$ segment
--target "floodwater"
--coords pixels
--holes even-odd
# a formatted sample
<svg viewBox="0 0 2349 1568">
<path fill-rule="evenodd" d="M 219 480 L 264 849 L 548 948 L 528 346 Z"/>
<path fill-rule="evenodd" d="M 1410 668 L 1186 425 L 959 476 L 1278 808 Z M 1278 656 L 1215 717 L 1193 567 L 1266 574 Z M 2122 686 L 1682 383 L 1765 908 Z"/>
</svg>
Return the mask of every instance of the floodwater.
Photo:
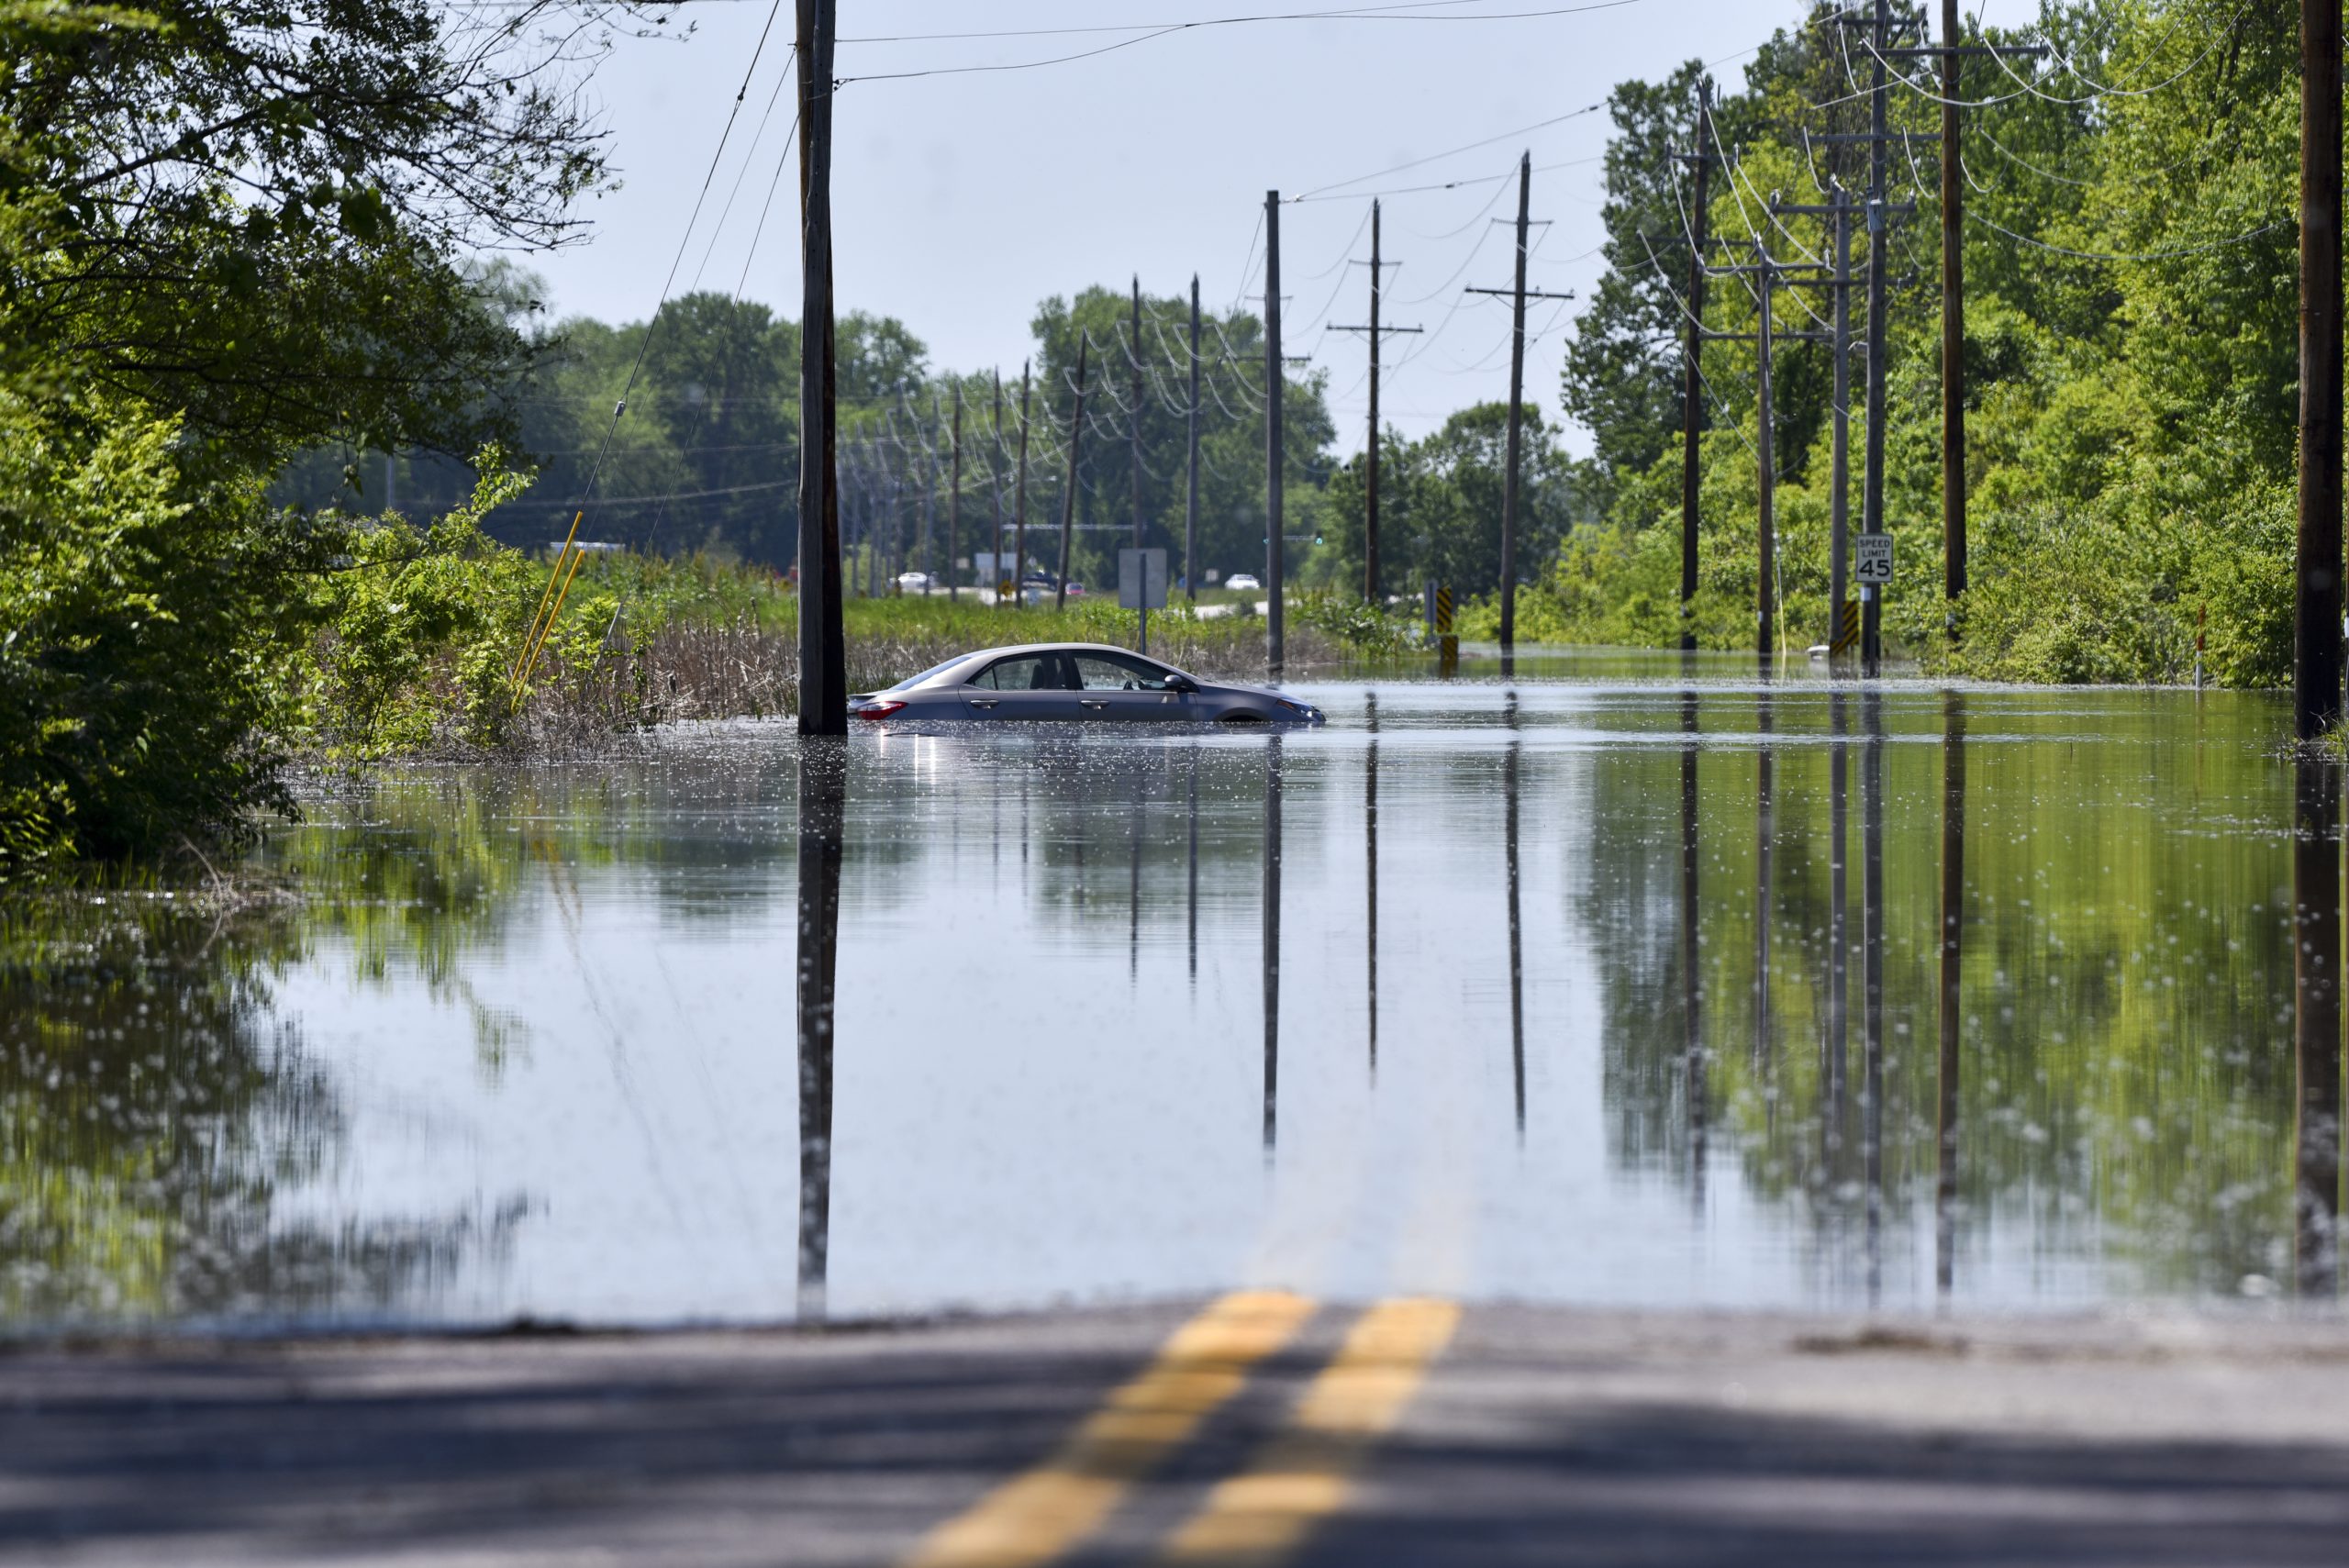
<svg viewBox="0 0 2349 1568">
<path fill-rule="evenodd" d="M 253 852 L 305 896 L 223 917 L 153 895 L 17 908 L 0 917 L 1 1305 L 8 1329 L 156 1322 L 226 1327 L 756 1321 L 1143 1299 L 1273 1284 L 1344 1298 L 1400 1291 L 1575 1303 L 1992 1309 L 2335 1296 L 2341 1081 L 2339 777 L 2283 752 L 2285 709 L 2261 695 L 1836 685 L 1652 659 L 1520 666 L 1518 683 L 1313 684 L 1330 725 L 1297 734 L 878 732 L 807 747 L 774 724 L 664 732 L 624 758 L 513 772 L 417 770 L 325 798 Z"/>
</svg>

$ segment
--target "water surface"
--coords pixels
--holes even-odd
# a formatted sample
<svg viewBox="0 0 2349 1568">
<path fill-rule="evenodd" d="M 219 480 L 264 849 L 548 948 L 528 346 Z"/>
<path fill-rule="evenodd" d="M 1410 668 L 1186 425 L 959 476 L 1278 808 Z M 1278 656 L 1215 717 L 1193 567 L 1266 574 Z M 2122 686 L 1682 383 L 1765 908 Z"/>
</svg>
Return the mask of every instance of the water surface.
<svg viewBox="0 0 2349 1568">
<path fill-rule="evenodd" d="M 1296 734 L 865 733 L 826 750 L 770 724 L 668 731 L 623 758 L 531 771 L 418 770 L 326 796 L 254 852 L 306 896 L 224 917 L 155 896 L 13 911 L 0 988 L 0 1125 L 8 1131 L 0 1288 L 7 1325 L 759 1321 L 1161 1297 L 1256 1283 L 1349 1297 L 1402 1290 L 1580 1303 L 2021 1307 L 2332 1295 L 2339 1136 L 2339 781 L 2283 753 L 2284 710 L 2262 695 L 1770 684 L 1629 660 L 1517 669 L 1517 683 L 1314 684 L 1331 725 Z"/>
</svg>

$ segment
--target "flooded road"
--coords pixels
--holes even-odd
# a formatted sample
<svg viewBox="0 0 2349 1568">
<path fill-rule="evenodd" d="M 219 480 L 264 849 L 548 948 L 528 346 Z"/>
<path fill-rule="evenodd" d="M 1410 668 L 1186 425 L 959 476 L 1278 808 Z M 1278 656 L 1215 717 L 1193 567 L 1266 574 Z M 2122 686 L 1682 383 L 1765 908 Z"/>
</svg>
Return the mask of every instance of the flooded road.
<svg viewBox="0 0 2349 1568">
<path fill-rule="evenodd" d="M 865 733 L 827 749 L 763 725 L 665 733 L 627 759 L 510 773 L 418 770 L 325 801 L 253 851 L 307 896 L 221 918 L 151 896 L 16 912 L 0 979 L 0 1103 L 15 1199 L 0 1236 L 0 1295 L 9 1325 L 742 1321 L 1165 1299 L 1263 1285 L 1344 1300 L 1405 1294 L 1579 1304 L 2035 1308 L 2333 1295 L 2340 1163 L 2340 780 L 2280 752 L 2288 715 L 2266 695 L 1891 687 L 1635 678 L 1677 666 L 1630 661 L 1521 684 L 1330 684 L 1303 688 L 1332 721 L 1308 733 Z"/>
</svg>

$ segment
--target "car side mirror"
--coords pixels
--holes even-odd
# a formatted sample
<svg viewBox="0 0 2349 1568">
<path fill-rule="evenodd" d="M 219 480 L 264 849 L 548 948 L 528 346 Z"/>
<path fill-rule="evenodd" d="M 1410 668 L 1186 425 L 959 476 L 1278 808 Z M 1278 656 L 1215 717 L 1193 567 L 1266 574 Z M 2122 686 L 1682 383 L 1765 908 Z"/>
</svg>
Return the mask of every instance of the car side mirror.
<svg viewBox="0 0 2349 1568">
<path fill-rule="evenodd" d="M 1199 689 L 1197 683 L 1189 677 L 1178 672 L 1171 672 L 1165 679 L 1165 687 L 1168 691 L 1182 694 L 1196 694 Z"/>
</svg>

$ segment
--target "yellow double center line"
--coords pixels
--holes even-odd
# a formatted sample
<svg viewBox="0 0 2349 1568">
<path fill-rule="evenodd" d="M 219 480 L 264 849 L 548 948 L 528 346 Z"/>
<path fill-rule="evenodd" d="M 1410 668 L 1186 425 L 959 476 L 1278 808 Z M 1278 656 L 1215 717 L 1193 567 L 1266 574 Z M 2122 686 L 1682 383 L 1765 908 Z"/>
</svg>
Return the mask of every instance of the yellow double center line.
<svg viewBox="0 0 2349 1568">
<path fill-rule="evenodd" d="M 1151 1366 L 1118 1390 L 1043 1463 L 1007 1483 L 930 1535 L 906 1561 L 906 1568 L 1031 1568 L 1052 1561 L 1100 1528 L 1136 1483 L 1191 1437 L 1208 1416 L 1239 1392 L 1254 1364 L 1286 1344 L 1314 1308 L 1310 1300 L 1282 1293 L 1242 1293 L 1219 1300 L 1173 1335 Z M 1341 1506 L 1350 1478 L 1378 1437 L 1391 1429 L 1455 1327 L 1460 1309 L 1449 1302 L 1413 1299 L 1386 1302 L 1365 1312 L 1278 1431 L 1257 1452 L 1247 1470 L 1220 1483 L 1167 1546 L 1165 1560 L 1183 1563 L 1261 1564 L 1277 1562 L 1300 1544 L 1312 1526 Z"/>
</svg>

